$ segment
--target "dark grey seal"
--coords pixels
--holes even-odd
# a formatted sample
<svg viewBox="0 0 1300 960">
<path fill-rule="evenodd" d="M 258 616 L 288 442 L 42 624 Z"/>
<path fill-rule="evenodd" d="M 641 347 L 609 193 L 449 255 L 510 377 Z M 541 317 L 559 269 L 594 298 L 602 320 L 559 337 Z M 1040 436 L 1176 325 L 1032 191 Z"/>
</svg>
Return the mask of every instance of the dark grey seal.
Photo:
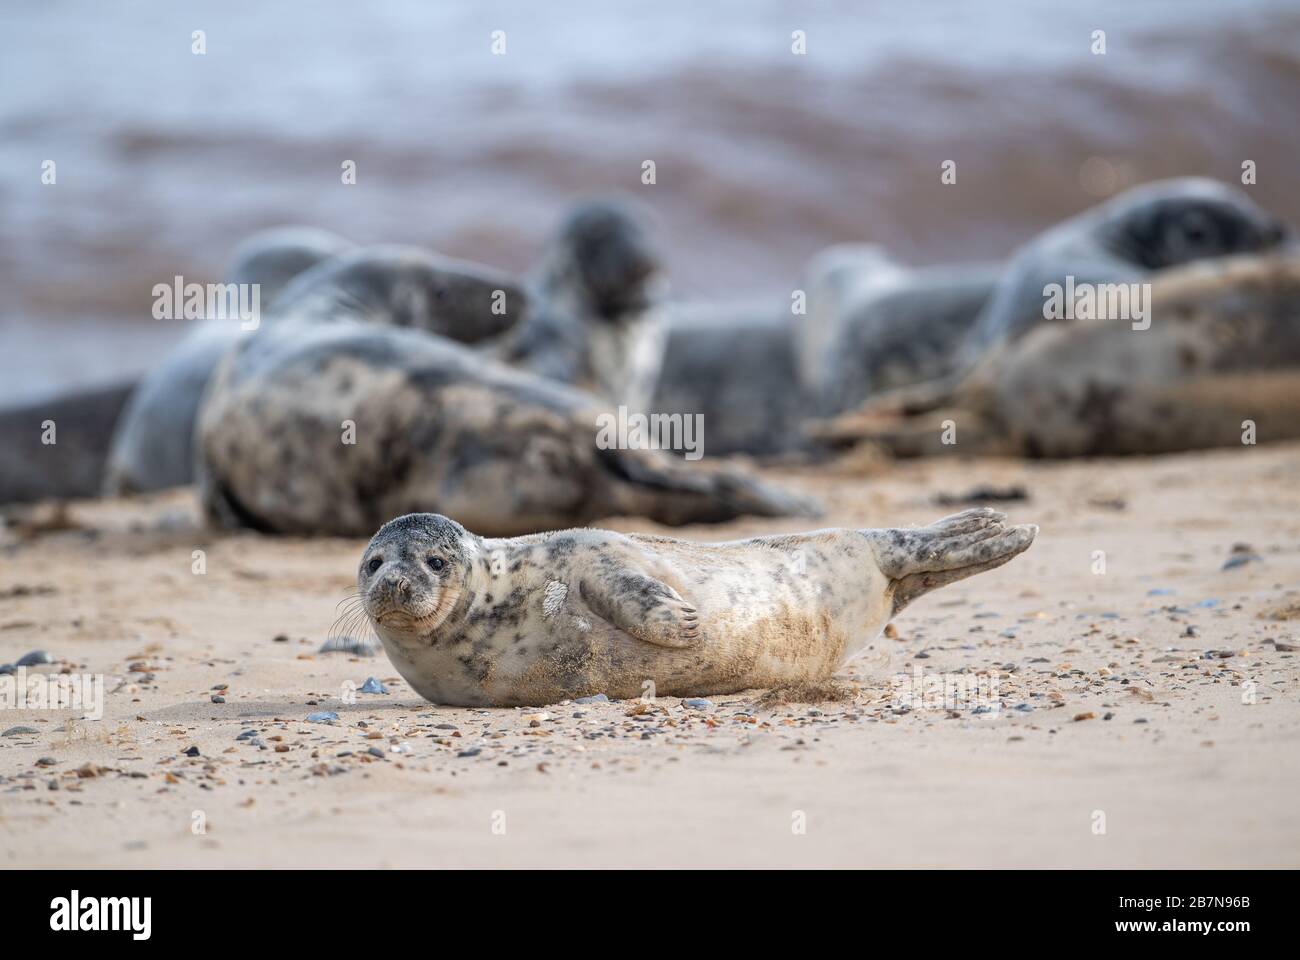
<svg viewBox="0 0 1300 960">
<path fill-rule="evenodd" d="M 498 358 L 519 368 L 553 380 L 590 389 L 616 400 L 629 340 L 653 302 L 662 283 L 661 264 L 646 213 L 637 205 L 621 198 L 591 198 L 574 205 L 551 240 L 546 253 L 529 282 L 534 308 L 495 352 Z"/>
</svg>

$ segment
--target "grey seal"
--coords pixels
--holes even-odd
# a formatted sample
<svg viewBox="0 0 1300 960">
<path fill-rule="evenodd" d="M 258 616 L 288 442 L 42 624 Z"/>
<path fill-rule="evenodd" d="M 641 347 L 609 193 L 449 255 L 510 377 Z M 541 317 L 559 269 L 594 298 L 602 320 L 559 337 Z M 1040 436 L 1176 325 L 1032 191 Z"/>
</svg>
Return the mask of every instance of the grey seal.
<svg viewBox="0 0 1300 960">
<path fill-rule="evenodd" d="M 315 265 L 293 277 L 275 297 L 261 322 L 274 325 L 286 317 L 301 322 L 323 322 L 339 315 L 366 322 L 424 328 L 464 342 L 478 342 L 503 332 L 527 310 L 527 297 L 520 285 L 506 274 L 477 264 L 446 258 L 418 248 L 393 245 L 368 246 L 326 256 L 327 243 L 321 242 L 314 247 L 321 255 Z M 201 396 L 220 360 L 245 333 L 236 322 L 210 319 L 198 327 L 165 363 L 146 378 L 118 428 L 110 463 L 109 490 L 114 493 L 143 491 L 190 482 L 193 475 L 193 431 Z M 260 245 L 261 256 L 254 260 L 246 255 L 234 276 L 256 277 L 290 257 L 302 262 L 309 245 L 275 247 L 268 243 Z"/>
<path fill-rule="evenodd" d="M 1126 317 L 1044 325 L 994 349 L 954 391 L 945 407 L 894 412 L 869 409 L 828 421 L 814 428 L 823 441 L 840 444 L 871 440 L 900 456 L 952 454 L 994 454 L 1054 457 L 1150 454 L 1300 438 L 1300 257 L 1293 252 L 1207 260 L 1160 272 L 1151 285 L 1149 329 L 1136 330 Z"/>
<path fill-rule="evenodd" d="M 593 197 L 574 204 L 563 220 L 529 282 L 534 308 L 494 352 L 497 358 L 526 371 L 616 398 L 623 388 L 622 378 L 630 341 L 638 335 L 640 322 L 658 297 L 663 282 L 661 261 L 646 213 L 636 204 L 619 197 Z"/>
<path fill-rule="evenodd" d="M 202 392 L 221 357 L 241 333 L 239 324 L 232 320 L 207 319 L 198 323 L 163 361 L 141 379 L 112 431 L 106 474 L 98 485 L 111 494 L 144 492 L 185 484 L 192 479 L 193 461 L 192 432 Z M 280 227 L 256 233 L 237 247 L 227 277 L 229 284 L 260 284 L 260 303 L 269 306 L 293 279 L 317 264 L 350 248 L 350 242 L 328 231 L 309 227 Z"/>
<path fill-rule="evenodd" d="M 1127 283 L 1149 279 L 1160 271 L 1206 259 L 1264 251 L 1283 245 L 1290 233 L 1283 223 L 1258 207 L 1243 191 L 1211 179 L 1190 177 L 1157 181 L 1137 186 L 1046 231 L 1017 253 L 962 349 L 971 362 L 993 345 L 1013 339 L 1048 321 L 1044 316 L 1044 287 L 1065 284 L 1069 275 L 1078 283 Z"/>
<path fill-rule="evenodd" d="M 746 513 L 778 516 L 809 511 L 804 501 L 779 493 L 733 469 L 706 470 L 657 449 L 620 449 L 601 440 L 602 401 L 575 389 L 502 365 L 465 346 L 421 331 L 369 325 L 341 319 L 324 323 L 283 322 L 266 326 L 228 355 L 204 398 L 197 430 L 200 490 L 208 512 L 218 523 L 284 533 L 366 535 L 393 514 L 439 509 L 454 513 L 483 530 L 505 536 L 585 522 L 612 515 L 641 515 L 668 524 L 724 521 Z"/>
<path fill-rule="evenodd" d="M 1004 272 L 1003 264 L 976 263 L 900 270 L 878 278 L 870 290 L 859 294 L 838 316 L 823 355 L 815 365 L 820 379 L 807 385 L 811 403 L 820 414 L 827 415 L 850 410 L 876 394 L 949 376 L 960 366 L 958 346 L 971 333 Z"/>
<path fill-rule="evenodd" d="M 653 346 L 648 332 L 640 340 L 641 350 L 658 352 L 646 388 L 637 376 L 629 376 L 630 395 L 622 398 L 630 407 L 674 415 L 701 416 L 706 427 L 708 452 L 721 455 L 740 453 L 764 458 L 794 452 L 805 444 L 799 425 L 812 410 L 798 376 L 789 304 L 778 297 L 752 303 L 683 302 L 666 305 L 657 312 L 659 341 Z"/>
<path fill-rule="evenodd" d="M 898 264 L 876 246 L 842 245 L 823 252 L 805 269 L 806 316 L 793 312 L 789 298 L 778 294 L 755 302 L 667 302 L 652 313 L 661 326 L 661 353 L 644 408 L 683 416 L 699 413 L 708 427 L 710 453 L 741 453 L 761 457 L 821 453 L 801 427 L 807 418 L 850 410 L 874 393 L 932 379 L 954 370 L 957 344 L 969 332 L 1001 274 L 1000 264 L 978 264 L 911 269 Z M 652 337 L 645 333 L 638 346 L 647 351 Z M 629 375 L 625 382 L 638 388 L 639 376 Z"/>
<path fill-rule="evenodd" d="M 1254 204 L 1242 191 L 1210 179 L 1190 177 L 1158 181 L 1135 187 L 1046 231 L 1021 249 L 1013 258 L 990 299 L 958 351 L 956 368 L 950 375 L 868 399 L 868 404 L 877 409 L 934 409 L 948 402 L 962 381 L 992 348 L 1017 339 L 1040 325 L 1072 321 L 1048 316 L 1049 289 L 1081 286 L 1123 285 L 1153 281 L 1164 270 L 1208 259 L 1273 250 L 1291 242 L 1290 228 Z"/>
<path fill-rule="evenodd" d="M 49 399 L 0 410 L 0 504 L 33 501 L 48 498 L 90 497 L 97 493 L 102 485 L 108 454 L 108 439 L 135 386 L 134 381 L 126 381 L 60 395 Z M 54 421 L 56 444 L 43 444 L 44 422 Z"/>
<path fill-rule="evenodd" d="M 435 703 L 462 706 L 538 705 L 595 693 L 626 699 L 648 693 L 676 696 L 722 694 L 825 678 L 874 639 L 892 616 L 929 590 L 1002 565 L 1029 547 L 1038 529 L 1032 525 L 1007 526 L 1004 514 L 976 508 L 919 529 L 834 529 L 721 543 L 704 543 L 594 529 L 568 530 L 512 539 L 483 538 L 444 516 L 421 514 L 398 517 L 379 528 L 362 555 L 357 582 L 361 605 L 395 668 L 421 696 Z"/>
</svg>

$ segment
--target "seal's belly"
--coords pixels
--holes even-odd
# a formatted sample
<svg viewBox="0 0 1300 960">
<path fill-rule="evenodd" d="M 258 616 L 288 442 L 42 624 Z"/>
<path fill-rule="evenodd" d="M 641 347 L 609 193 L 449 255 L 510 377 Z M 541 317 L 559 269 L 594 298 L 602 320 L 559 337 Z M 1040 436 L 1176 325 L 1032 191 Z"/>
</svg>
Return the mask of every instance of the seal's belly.
<svg viewBox="0 0 1300 960">
<path fill-rule="evenodd" d="M 834 598 L 810 598 L 797 591 L 777 591 L 762 600 L 739 604 L 709 603 L 701 611 L 700 642 L 685 648 L 668 648 L 637 639 L 603 621 L 578 601 L 554 612 L 546 621 L 528 625 L 508 636 L 446 650 L 427 650 L 410 657 L 389 653 L 400 672 L 421 695 L 436 703 L 475 705 L 541 705 L 598 693 L 617 699 L 659 695 L 676 696 L 718 694 L 826 677 L 882 627 L 884 620 L 867 616 L 853 605 L 835 602 Z"/>
</svg>

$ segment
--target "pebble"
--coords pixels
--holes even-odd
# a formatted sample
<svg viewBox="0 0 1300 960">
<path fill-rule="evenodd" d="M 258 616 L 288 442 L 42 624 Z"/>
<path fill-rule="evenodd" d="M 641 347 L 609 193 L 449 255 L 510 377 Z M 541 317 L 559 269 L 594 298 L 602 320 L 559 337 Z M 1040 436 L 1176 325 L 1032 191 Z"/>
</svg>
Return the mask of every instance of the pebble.
<svg viewBox="0 0 1300 960">
<path fill-rule="evenodd" d="M 606 703 L 610 702 L 608 696 L 602 692 L 594 695 L 578 698 L 574 702 L 577 704 L 583 704 Z"/>
<path fill-rule="evenodd" d="M 14 663 L 16 667 L 23 667 L 44 664 L 50 664 L 55 661 L 48 652 L 44 650 L 35 650 L 26 654 Z"/>
<path fill-rule="evenodd" d="M 318 652 L 322 653 L 341 652 L 361 656 L 374 656 L 378 651 L 377 645 L 365 639 L 347 636 L 329 638 L 321 645 Z"/>
<path fill-rule="evenodd" d="M 372 694 L 388 694 L 387 690 L 379 680 L 374 677 L 369 677 L 365 682 L 357 691 L 361 693 Z"/>
<path fill-rule="evenodd" d="M 222 704 L 226 702 L 225 697 L 218 695 L 214 695 L 210 698 L 212 703 L 217 704 Z"/>
<path fill-rule="evenodd" d="M 336 712 L 328 711 L 319 711 L 309 714 L 306 718 L 306 722 L 323 723 L 330 723 L 338 721 L 339 717 Z"/>
<path fill-rule="evenodd" d="M 682 706 L 689 709 L 700 710 L 707 710 L 712 709 L 714 705 L 710 700 L 702 698 L 690 698 L 682 701 Z"/>
<path fill-rule="evenodd" d="M 192 746 L 184 751 L 184 755 L 190 757 L 197 757 L 201 755 L 198 746 Z"/>
<path fill-rule="evenodd" d="M 236 740 L 245 740 L 257 737 L 257 731 L 254 729 L 248 729 L 241 732 L 236 738 Z"/>
<path fill-rule="evenodd" d="M 481 752 L 481 748 L 473 747 L 458 752 L 457 757 L 473 757 L 478 756 Z"/>
<path fill-rule="evenodd" d="M 26 735 L 36 735 L 40 732 L 33 728 L 24 726 L 16 726 L 8 729 L 3 732 L 0 737 L 10 737 Z"/>
<path fill-rule="evenodd" d="M 385 755 L 383 750 L 377 747 L 372 747 L 367 750 L 368 754 L 377 758 L 383 759 Z"/>
<path fill-rule="evenodd" d="M 1230 555 L 1222 566 L 1221 570 L 1227 570 L 1237 568 L 1253 562 L 1259 562 L 1263 559 L 1255 552 L 1249 544 L 1237 543 L 1232 546 Z"/>
</svg>

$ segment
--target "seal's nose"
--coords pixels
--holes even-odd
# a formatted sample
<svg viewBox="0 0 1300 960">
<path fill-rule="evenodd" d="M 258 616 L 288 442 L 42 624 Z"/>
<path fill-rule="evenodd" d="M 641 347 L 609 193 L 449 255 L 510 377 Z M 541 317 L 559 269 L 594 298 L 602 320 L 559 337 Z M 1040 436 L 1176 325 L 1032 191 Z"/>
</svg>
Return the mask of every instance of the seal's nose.
<svg viewBox="0 0 1300 960">
<path fill-rule="evenodd" d="M 382 581 L 382 590 L 386 597 L 393 599 L 405 599 L 410 597 L 410 582 L 406 577 L 402 577 L 395 574 L 390 574 Z"/>
</svg>

